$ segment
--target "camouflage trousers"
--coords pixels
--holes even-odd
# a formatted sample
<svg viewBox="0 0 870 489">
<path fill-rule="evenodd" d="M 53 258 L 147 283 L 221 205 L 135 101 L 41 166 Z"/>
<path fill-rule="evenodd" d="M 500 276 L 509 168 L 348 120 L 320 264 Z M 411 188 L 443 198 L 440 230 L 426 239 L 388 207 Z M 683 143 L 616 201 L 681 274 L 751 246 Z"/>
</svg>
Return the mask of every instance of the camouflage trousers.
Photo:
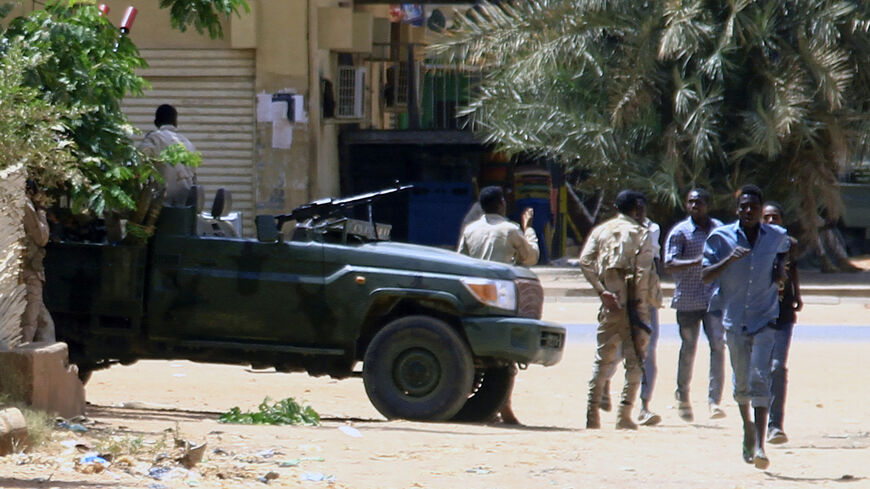
<svg viewBox="0 0 870 489">
<path fill-rule="evenodd" d="M 50 314 L 45 305 L 42 296 L 44 281 L 40 273 L 27 270 L 21 274 L 26 288 L 26 306 L 21 320 L 22 334 L 22 343 L 38 341 L 55 341 L 55 326 Z"/>
<path fill-rule="evenodd" d="M 649 340 L 649 335 L 643 331 L 637 330 L 632 334 L 627 312 L 625 308 L 614 311 L 608 311 L 602 306 L 598 316 L 599 324 L 597 331 L 597 346 L 592 377 L 589 382 L 588 403 L 588 410 L 597 412 L 602 396 L 604 387 L 615 370 L 618 362 L 623 359 L 625 371 L 625 381 L 620 403 L 623 408 L 630 409 L 636 399 L 643 374 L 642 366 L 643 360 L 643 354 L 646 350 Z"/>
</svg>

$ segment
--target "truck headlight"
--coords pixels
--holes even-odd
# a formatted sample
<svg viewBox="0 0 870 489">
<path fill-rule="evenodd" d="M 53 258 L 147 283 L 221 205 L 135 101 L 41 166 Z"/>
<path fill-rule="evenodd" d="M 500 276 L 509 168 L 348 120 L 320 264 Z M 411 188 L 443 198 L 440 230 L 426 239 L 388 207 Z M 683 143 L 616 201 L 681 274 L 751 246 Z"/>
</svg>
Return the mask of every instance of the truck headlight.
<svg viewBox="0 0 870 489">
<path fill-rule="evenodd" d="M 476 278 L 464 278 L 460 280 L 470 293 L 481 303 L 497 308 L 514 311 L 516 308 L 516 287 L 513 281 Z"/>
</svg>

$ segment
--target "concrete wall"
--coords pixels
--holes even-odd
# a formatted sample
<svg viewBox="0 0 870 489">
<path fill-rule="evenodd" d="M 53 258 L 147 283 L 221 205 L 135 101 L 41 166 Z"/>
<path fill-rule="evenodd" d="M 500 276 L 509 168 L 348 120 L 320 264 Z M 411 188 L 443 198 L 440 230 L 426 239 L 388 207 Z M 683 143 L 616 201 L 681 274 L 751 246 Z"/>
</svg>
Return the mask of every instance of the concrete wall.
<svg viewBox="0 0 870 489">
<path fill-rule="evenodd" d="M 0 207 L 3 211 L 0 215 L 0 350 L 13 348 L 21 342 L 21 317 L 25 307 L 25 288 L 19 279 L 22 263 L 22 255 L 24 247 L 24 239 L 23 218 L 26 201 L 25 186 L 26 174 L 21 164 L 0 170 Z"/>
</svg>

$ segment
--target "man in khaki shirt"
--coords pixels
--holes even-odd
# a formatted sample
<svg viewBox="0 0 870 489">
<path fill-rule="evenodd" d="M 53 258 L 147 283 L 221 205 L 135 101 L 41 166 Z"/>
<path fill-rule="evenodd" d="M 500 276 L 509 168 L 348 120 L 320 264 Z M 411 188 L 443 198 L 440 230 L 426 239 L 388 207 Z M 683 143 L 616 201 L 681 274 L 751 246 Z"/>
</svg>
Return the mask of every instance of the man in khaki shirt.
<svg viewBox="0 0 870 489">
<path fill-rule="evenodd" d="M 534 230 L 531 226 L 532 212 L 530 208 L 525 210 L 522 216 L 522 228 L 506 218 L 506 203 L 500 187 L 490 186 L 481 190 L 479 200 L 484 213 L 482 217 L 468 224 L 463 231 L 458 250 L 459 252 L 476 258 L 504 263 L 529 266 L 537 263 L 539 256 L 538 240 Z"/>
<path fill-rule="evenodd" d="M 650 318 L 649 309 L 650 287 L 654 286 L 650 278 L 653 265 L 653 250 L 648 228 L 640 224 L 645 211 L 646 200 L 642 193 L 623 189 L 615 199 L 619 215 L 594 228 L 587 239 L 580 257 L 580 267 L 584 276 L 600 296 L 602 304 L 598 315 L 597 348 L 592 377 L 589 383 L 587 411 L 587 429 L 600 429 L 599 409 L 604 386 L 619 359 L 624 358 L 625 380 L 617 420 L 617 429 L 638 429 L 631 419 L 631 411 L 642 377 L 642 362 L 649 340 L 649 333 L 630 324 L 628 310 L 629 287 L 633 288 L 634 308 L 640 320 L 648 325 Z"/>
<path fill-rule="evenodd" d="M 481 217 L 471 222 L 464 228 L 458 248 L 458 252 L 480 259 L 510 264 L 530 266 L 537 263 L 539 256 L 538 240 L 534 230 L 530 225 L 533 214 L 531 208 L 526 209 L 522 216 L 522 227 L 506 218 L 506 204 L 501 187 L 491 186 L 482 189 L 479 196 L 479 203 L 483 213 Z M 510 396 L 508 396 L 506 401 L 499 411 L 502 422 L 509 424 L 520 424 L 512 410 Z"/>
</svg>

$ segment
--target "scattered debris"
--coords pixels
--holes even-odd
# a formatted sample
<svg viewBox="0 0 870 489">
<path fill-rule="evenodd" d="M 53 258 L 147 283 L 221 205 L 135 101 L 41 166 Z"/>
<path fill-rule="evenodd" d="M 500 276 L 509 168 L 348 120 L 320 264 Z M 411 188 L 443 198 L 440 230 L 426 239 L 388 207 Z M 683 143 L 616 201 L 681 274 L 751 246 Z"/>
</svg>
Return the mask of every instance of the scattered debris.
<svg viewBox="0 0 870 489">
<path fill-rule="evenodd" d="M 95 452 L 91 452 L 84 455 L 77 460 L 74 467 L 76 471 L 85 474 L 90 474 L 101 473 L 109 467 L 110 461 Z"/>
<path fill-rule="evenodd" d="M 128 409 L 138 409 L 161 410 L 173 410 L 177 407 L 170 405 L 160 404 L 147 402 L 135 401 L 129 401 L 125 402 L 121 402 L 115 406 Z"/>
<path fill-rule="evenodd" d="M 361 432 L 355 428 L 351 426 L 345 425 L 337 427 L 340 431 L 349 436 L 359 438 L 363 436 Z"/>
<path fill-rule="evenodd" d="M 273 449 L 267 449 L 261 451 L 256 454 L 257 457 L 264 458 L 270 458 L 275 455 L 281 453 Z"/>
<path fill-rule="evenodd" d="M 190 469 L 201 462 L 207 445 L 205 441 L 198 445 L 194 445 L 189 442 L 185 441 L 184 450 L 182 456 L 177 459 L 185 468 Z"/>
<path fill-rule="evenodd" d="M 277 472 L 271 471 L 260 477 L 259 476 L 258 480 L 263 483 L 267 484 L 271 481 L 276 479 L 280 476 Z"/>
<path fill-rule="evenodd" d="M 305 472 L 300 476 L 300 480 L 305 481 L 319 482 L 323 481 L 330 482 L 335 480 L 335 477 L 331 475 L 325 475 L 321 473 L 309 472 Z"/>
<path fill-rule="evenodd" d="M 303 457 L 301 458 L 285 460 L 279 463 L 279 467 L 289 467 L 298 466 L 301 462 L 306 461 L 316 461 L 321 462 L 326 460 L 322 457 Z"/>
<path fill-rule="evenodd" d="M 148 476 L 156 480 L 160 481 L 187 478 L 190 476 L 190 472 L 186 469 L 179 467 L 157 466 L 152 466 L 148 472 Z"/>
<path fill-rule="evenodd" d="M 80 423 L 71 423 L 63 419 L 59 419 L 57 423 L 57 427 L 61 429 L 67 429 L 74 432 L 79 433 L 83 433 L 88 431 L 87 427 Z"/>
</svg>

